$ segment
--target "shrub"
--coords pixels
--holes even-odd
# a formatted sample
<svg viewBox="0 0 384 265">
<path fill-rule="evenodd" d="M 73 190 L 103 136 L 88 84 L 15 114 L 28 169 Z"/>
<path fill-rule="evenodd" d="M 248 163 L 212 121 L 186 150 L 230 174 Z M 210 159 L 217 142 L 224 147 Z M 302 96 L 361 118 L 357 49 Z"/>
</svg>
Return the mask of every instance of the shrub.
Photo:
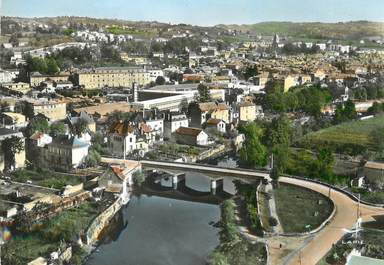
<svg viewBox="0 0 384 265">
<path fill-rule="evenodd" d="M 270 226 L 277 226 L 278 225 L 278 221 L 273 217 L 269 217 L 269 221 L 268 219 Z"/>
</svg>

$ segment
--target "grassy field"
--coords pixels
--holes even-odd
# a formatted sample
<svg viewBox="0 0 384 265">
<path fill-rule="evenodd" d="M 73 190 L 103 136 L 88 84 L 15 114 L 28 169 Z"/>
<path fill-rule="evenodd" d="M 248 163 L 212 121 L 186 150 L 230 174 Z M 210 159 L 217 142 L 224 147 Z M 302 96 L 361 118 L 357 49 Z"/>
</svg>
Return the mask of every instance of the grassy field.
<svg viewBox="0 0 384 265">
<path fill-rule="evenodd" d="M 134 28 L 124 28 L 116 26 L 113 26 L 108 28 L 108 32 L 112 34 L 119 35 L 127 35 L 127 34 L 139 37 L 154 37 L 156 33 L 156 32 L 141 30 Z"/>
<path fill-rule="evenodd" d="M 57 189 L 61 189 L 68 185 L 76 185 L 82 183 L 81 178 L 69 175 L 61 174 L 49 171 L 43 171 L 39 172 L 30 170 L 22 169 L 23 170 L 18 170 L 12 173 L 12 180 L 18 182 L 24 183 L 31 180 L 33 184 L 38 185 L 45 187 Z"/>
<path fill-rule="evenodd" d="M 384 115 L 382 115 L 366 120 L 349 122 L 327 128 L 307 135 L 303 138 L 302 143 L 313 147 L 321 145 L 325 145 L 336 149 L 337 152 L 350 153 L 350 152 L 368 149 L 371 150 L 375 150 L 376 146 L 372 133 L 377 130 L 384 129 Z"/>
<path fill-rule="evenodd" d="M 51 252 L 57 250 L 61 240 L 68 242 L 73 239 L 88 227 L 91 222 L 100 212 L 99 207 L 94 203 L 89 203 L 87 202 L 78 207 L 63 212 L 57 216 L 45 222 L 36 230 L 27 235 L 17 235 L 12 238 L 12 240 L 5 245 L 1 254 L 4 264 L 23 265 L 40 256 L 46 256 Z"/>
<path fill-rule="evenodd" d="M 327 198 L 320 194 L 307 189 L 291 185 L 281 184 L 274 192 L 276 202 L 277 212 L 284 232 L 289 233 L 296 233 L 305 232 L 309 230 L 312 230 L 320 226 L 329 216 L 333 210 L 332 202 Z"/>
</svg>

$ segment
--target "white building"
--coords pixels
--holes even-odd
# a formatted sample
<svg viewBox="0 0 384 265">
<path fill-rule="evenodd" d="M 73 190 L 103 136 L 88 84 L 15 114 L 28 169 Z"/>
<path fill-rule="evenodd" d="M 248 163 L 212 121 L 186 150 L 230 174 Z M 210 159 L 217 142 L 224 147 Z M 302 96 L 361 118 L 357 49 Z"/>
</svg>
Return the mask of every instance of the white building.
<svg viewBox="0 0 384 265">
<path fill-rule="evenodd" d="M 4 70 L 0 70 L 0 84 L 7 83 L 11 83 L 13 79 L 13 77 L 11 73 L 7 71 Z"/>
<path fill-rule="evenodd" d="M 174 133 L 178 128 L 183 127 L 188 127 L 189 125 L 189 121 L 186 115 L 187 114 L 182 113 L 174 112 L 172 113 L 170 113 L 166 114 L 165 120 L 164 123 L 164 136 L 170 138 L 172 133 Z"/>
<path fill-rule="evenodd" d="M 164 77 L 164 73 L 163 70 L 159 69 L 151 69 L 146 71 L 149 73 L 150 80 L 151 82 L 155 82 L 157 78 L 157 77 L 162 76 L 160 77 Z"/>
<path fill-rule="evenodd" d="M 218 119 L 214 119 L 210 118 L 206 123 L 206 129 L 209 130 L 213 130 L 222 133 L 226 133 L 226 123 L 222 120 Z"/>
</svg>

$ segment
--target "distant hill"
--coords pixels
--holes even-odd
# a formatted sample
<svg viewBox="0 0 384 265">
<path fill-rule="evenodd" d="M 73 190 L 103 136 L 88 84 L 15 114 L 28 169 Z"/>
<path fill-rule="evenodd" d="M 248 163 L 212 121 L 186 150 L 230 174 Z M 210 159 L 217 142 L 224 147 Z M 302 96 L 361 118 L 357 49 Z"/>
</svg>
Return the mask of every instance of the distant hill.
<svg viewBox="0 0 384 265">
<path fill-rule="evenodd" d="M 295 38 L 322 39 L 356 40 L 365 39 L 375 37 L 384 37 L 384 23 L 380 22 L 358 21 L 353 21 L 351 22 L 329 23 L 322 23 L 318 22 L 308 23 L 278 22 L 265 22 L 249 25 L 218 25 L 218 27 L 227 29 L 238 30 L 245 32 L 249 31 L 251 33 L 263 35 L 271 35 L 275 33 L 286 36 L 289 36 Z"/>
<path fill-rule="evenodd" d="M 31 22 L 70 26 L 74 24 L 91 25 L 101 27 L 111 26 L 124 27 L 131 27 L 145 33 L 144 35 L 155 36 L 155 35 L 168 37 L 175 33 L 188 30 L 195 34 L 200 35 L 207 34 L 213 37 L 217 36 L 218 32 L 222 32 L 228 30 L 235 30 L 243 32 L 242 37 L 247 37 L 248 33 L 255 35 L 272 35 L 275 33 L 296 39 L 323 39 L 321 40 L 333 39 L 347 41 L 358 41 L 362 39 L 380 38 L 384 38 L 384 22 L 357 21 L 333 23 L 323 23 L 317 22 L 305 23 L 283 22 L 265 22 L 247 25 L 219 25 L 212 27 L 195 26 L 186 24 L 171 24 L 154 21 L 132 21 L 117 19 L 105 19 L 85 17 L 62 16 L 60 17 L 20 18 L 21 17 L 3 17 L 3 24 L 10 22 L 22 23 L 22 24 Z"/>
</svg>

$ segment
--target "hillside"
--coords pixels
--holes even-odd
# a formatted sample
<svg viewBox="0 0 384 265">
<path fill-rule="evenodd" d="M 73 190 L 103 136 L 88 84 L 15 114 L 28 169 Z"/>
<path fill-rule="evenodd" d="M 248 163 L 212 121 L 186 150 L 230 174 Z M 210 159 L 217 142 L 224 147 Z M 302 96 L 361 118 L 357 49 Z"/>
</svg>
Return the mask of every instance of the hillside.
<svg viewBox="0 0 384 265">
<path fill-rule="evenodd" d="M 294 38 L 309 39 L 328 39 L 351 40 L 359 40 L 372 37 L 384 37 L 384 23 L 380 22 L 356 21 L 351 22 L 329 23 L 318 23 L 320 22 L 306 23 L 280 22 L 265 22 L 249 25 L 219 25 L 219 27 L 227 29 L 238 30 L 245 32 L 249 31 L 250 33 L 264 35 L 271 35 L 275 33 L 286 36 L 289 36 Z"/>
<path fill-rule="evenodd" d="M 303 145 L 312 147 L 323 146 L 327 146 L 336 149 L 337 152 L 342 153 L 350 153 L 348 154 L 358 153 L 364 150 L 375 150 L 377 147 L 377 141 L 374 137 L 376 131 L 384 129 L 384 115 L 380 115 L 370 119 L 354 121 L 343 123 L 339 125 L 330 127 L 316 132 L 311 133 L 305 136 L 303 140 Z"/>
</svg>

